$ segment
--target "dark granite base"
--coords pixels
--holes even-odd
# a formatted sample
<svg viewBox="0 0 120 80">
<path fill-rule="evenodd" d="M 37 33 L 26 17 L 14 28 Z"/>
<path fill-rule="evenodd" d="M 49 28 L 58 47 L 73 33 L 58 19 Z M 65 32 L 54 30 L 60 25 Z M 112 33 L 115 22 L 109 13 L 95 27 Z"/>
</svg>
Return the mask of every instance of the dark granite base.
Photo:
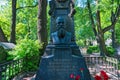
<svg viewBox="0 0 120 80">
<path fill-rule="evenodd" d="M 69 46 L 54 46 L 56 47 L 51 47 L 51 52 L 53 52 L 49 55 L 43 56 L 42 57 L 40 64 L 39 69 L 36 76 L 35 80 L 74 80 L 70 78 L 70 75 L 73 74 L 76 76 L 78 75 L 80 76 L 80 80 L 91 80 L 90 77 L 91 79 L 89 72 L 85 63 L 85 61 L 83 57 L 81 56 L 74 55 L 72 54 L 73 52 L 72 48 Z M 80 53 L 80 52 L 78 53 L 78 49 L 76 48 L 74 52 L 77 52 L 79 55 Z"/>
</svg>

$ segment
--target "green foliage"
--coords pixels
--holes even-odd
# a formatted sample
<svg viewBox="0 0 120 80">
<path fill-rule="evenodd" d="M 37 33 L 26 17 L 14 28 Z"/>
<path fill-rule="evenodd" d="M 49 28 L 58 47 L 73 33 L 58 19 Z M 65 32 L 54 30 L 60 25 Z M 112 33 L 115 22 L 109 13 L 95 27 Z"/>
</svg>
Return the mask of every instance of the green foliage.
<svg viewBox="0 0 120 80">
<path fill-rule="evenodd" d="M 77 43 L 81 45 L 86 45 L 84 43 L 80 43 L 83 42 L 87 39 L 94 39 L 94 36 L 91 24 L 89 18 L 88 11 L 86 7 L 85 8 L 77 7 L 76 6 L 77 13 L 75 15 L 75 31 L 76 39 Z"/>
<path fill-rule="evenodd" d="M 120 24 L 118 23 L 117 22 L 115 29 L 116 35 L 116 39 L 117 45 L 120 45 Z M 120 21 L 120 20 L 118 21 L 119 23 Z"/>
<path fill-rule="evenodd" d="M 16 76 L 16 74 L 20 74 L 18 73 L 22 70 L 23 66 L 22 68 L 22 62 L 20 63 L 19 61 L 19 65 L 17 61 L 13 61 L 15 62 L 11 63 L 11 65 L 7 66 L 6 71 L 1 73 L 3 74 L 2 75 L 6 76 L 1 78 L 3 79 L 1 80 L 11 80 L 11 77 Z"/>
<path fill-rule="evenodd" d="M 17 0 L 17 8 L 19 8 L 21 9 L 17 9 L 16 22 L 16 42 L 18 42 L 20 40 L 25 38 L 25 36 L 29 34 L 29 37 L 32 39 L 37 39 L 37 34 L 36 36 L 37 32 L 37 10 L 38 10 L 37 6 L 34 6 L 35 5 L 37 4 L 37 0 Z M 4 5 L 0 6 L 0 28 L 1 26 L 5 34 L 9 41 L 10 36 L 10 32 L 11 28 L 10 30 L 12 16 L 12 12 L 11 8 L 12 10 L 11 4 L 12 6 L 12 0 L 10 1 L 6 1 L 6 5 Z M 24 7 L 26 6 L 33 6 L 35 7 Z"/>
<path fill-rule="evenodd" d="M 51 15 L 47 14 L 47 29 L 48 35 L 48 41 L 50 38 L 50 16 Z M 47 13 L 49 12 L 49 6 L 47 6 Z"/>
<path fill-rule="evenodd" d="M 0 47 L 0 63 L 4 62 L 5 61 L 6 61 L 7 56 L 7 52 L 1 45 Z"/>
<path fill-rule="evenodd" d="M 92 49 L 88 48 L 87 50 L 87 54 L 92 54 Z"/>
<path fill-rule="evenodd" d="M 82 47 L 85 46 L 84 41 L 85 40 L 79 40 L 75 42 L 77 43 L 77 45 Z"/>
<path fill-rule="evenodd" d="M 9 30 L 10 24 L 7 18 L 8 17 L 2 16 L 0 15 L 0 26 L 4 32 L 7 38 L 11 37 L 10 36 L 10 28 Z"/>
<path fill-rule="evenodd" d="M 11 5 L 8 4 L 6 0 L 6 5 L 4 5 L 0 6 L 0 26 L 4 32 L 6 37 L 9 39 L 10 37 L 10 31 L 11 17 Z"/>
<path fill-rule="evenodd" d="M 25 38 L 26 39 L 21 40 L 19 44 L 17 44 L 14 50 L 10 52 L 9 53 L 13 59 L 18 59 L 23 58 L 24 60 L 23 67 L 24 65 L 24 70 L 27 71 L 31 71 L 36 70 L 40 59 L 38 58 L 40 58 L 40 54 L 39 49 L 42 48 L 42 44 L 40 44 L 39 46 L 38 41 L 33 40 Z"/>
<path fill-rule="evenodd" d="M 106 49 L 107 47 L 107 52 L 109 56 L 113 56 L 115 52 L 115 49 L 111 46 L 107 46 Z"/>
<path fill-rule="evenodd" d="M 111 34 L 112 35 L 110 31 L 106 32 L 104 35 L 104 39 L 107 40 L 109 38 L 111 38 Z"/>
<path fill-rule="evenodd" d="M 17 18 L 16 31 L 16 35 L 18 42 L 20 39 L 24 39 L 26 35 L 30 34 L 29 35 L 29 38 L 33 39 L 37 39 L 37 7 L 32 7 L 34 8 L 28 8 L 18 9 L 17 12 Z M 33 5 L 28 4 L 31 6 Z M 27 4 L 26 6 L 28 6 Z"/>
<path fill-rule="evenodd" d="M 118 64 L 118 70 L 120 70 L 120 61 Z"/>
<path fill-rule="evenodd" d="M 97 46 L 89 46 L 87 50 L 87 53 L 90 54 L 99 52 L 99 47 Z"/>
</svg>

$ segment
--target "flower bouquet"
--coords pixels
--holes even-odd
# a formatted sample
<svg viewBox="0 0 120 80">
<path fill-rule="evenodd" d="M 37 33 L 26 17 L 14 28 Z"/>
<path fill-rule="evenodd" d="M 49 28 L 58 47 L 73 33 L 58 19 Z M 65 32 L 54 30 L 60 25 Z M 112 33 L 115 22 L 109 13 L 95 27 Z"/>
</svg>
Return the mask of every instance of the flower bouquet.
<svg viewBox="0 0 120 80">
<path fill-rule="evenodd" d="M 102 70 L 101 72 L 100 70 L 100 75 L 103 80 L 108 80 L 109 78 L 109 77 L 106 72 Z"/>
<path fill-rule="evenodd" d="M 76 80 L 80 80 L 80 75 L 74 76 L 76 75 L 72 74 L 71 73 L 70 78 Z"/>
</svg>

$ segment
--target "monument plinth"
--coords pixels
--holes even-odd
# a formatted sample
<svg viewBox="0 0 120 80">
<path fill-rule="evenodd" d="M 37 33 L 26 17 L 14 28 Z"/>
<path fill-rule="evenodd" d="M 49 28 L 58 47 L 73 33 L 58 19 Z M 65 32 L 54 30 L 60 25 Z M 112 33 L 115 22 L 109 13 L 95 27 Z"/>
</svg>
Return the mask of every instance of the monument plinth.
<svg viewBox="0 0 120 80">
<path fill-rule="evenodd" d="M 35 80 L 75 80 L 72 78 L 80 78 L 80 80 L 91 80 L 90 74 L 85 62 L 84 57 L 82 56 L 78 46 L 76 45 L 74 33 L 74 22 L 73 18 L 74 12 L 74 8 L 72 0 L 51 0 L 50 3 L 50 9 L 49 13 L 51 16 L 51 23 L 50 42 L 47 46 L 43 56 L 42 55 L 39 67 L 39 71 L 38 69 Z M 67 7 L 66 5 L 67 3 Z M 57 11 L 59 12 L 56 12 Z"/>
</svg>

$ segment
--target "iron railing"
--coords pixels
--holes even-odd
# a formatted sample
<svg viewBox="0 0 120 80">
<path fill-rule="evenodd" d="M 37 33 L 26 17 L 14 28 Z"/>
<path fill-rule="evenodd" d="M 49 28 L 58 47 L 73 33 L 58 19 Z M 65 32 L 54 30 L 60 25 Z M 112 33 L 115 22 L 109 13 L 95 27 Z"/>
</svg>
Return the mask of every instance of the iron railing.
<svg viewBox="0 0 120 80">
<path fill-rule="evenodd" d="M 116 79 L 119 80 L 120 78 L 119 62 L 116 58 L 108 57 L 94 56 L 85 56 L 86 63 L 89 70 L 91 74 L 92 75 L 96 75 L 94 74 L 101 72 L 99 71 L 103 70 L 112 75 L 112 77 L 118 78 Z"/>
<path fill-rule="evenodd" d="M 18 59 L 20 60 L 15 60 L 11 61 L 1 64 L 0 65 L 0 80 L 10 80 L 16 75 L 22 71 L 22 66 L 23 68 L 22 63 L 23 65 L 23 59 Z"/>
<path fill-rule="evenodd" d="M 114 76 L 117 77 L 118 80 L 120 79 L 119 66 L 119 61 L 115 58 L 108 57 L 94 56 L 85 56 L 85 58 L 87 66 L 88 67 L 91 74 L 92 75 L 93 75 L 100 72 L 102 70 L 104 70 Z M 20 60 L 15 60 L 11 61 L 1 64 L 0 65 L 0 80 L 11 80 L 13 77 L 21 72 L 23 67 L 23 59 L 18 59 Z"/>
</svg>

